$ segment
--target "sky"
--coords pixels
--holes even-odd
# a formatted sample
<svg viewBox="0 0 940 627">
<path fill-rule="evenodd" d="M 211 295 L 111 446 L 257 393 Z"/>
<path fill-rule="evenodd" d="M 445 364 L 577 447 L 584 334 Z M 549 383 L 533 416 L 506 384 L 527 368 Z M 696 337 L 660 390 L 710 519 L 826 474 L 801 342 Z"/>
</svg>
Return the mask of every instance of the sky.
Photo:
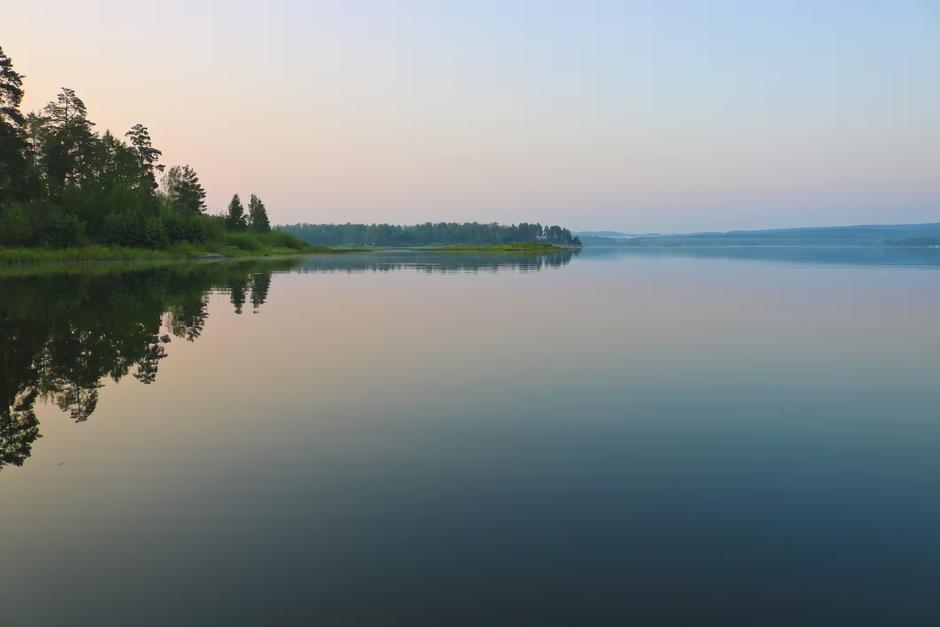
<svg viewBox="0 0 940 627">
<path fill-rule="evenodd" d="M 940 221 L 940 0 L 692 1 L 411 1 L 165 0 L 155 4 L 113 0 L 1 0 L 0 44 L 26 79 L 25 110 L 38 110 L 64 86 L 74 88 L 99 129 L 122 133 L 137 121 L 146 124 L 167 165 L 192 164 L 207 190 L 209 210 L 220 213 L 233 193 L 261 195 L 275 223 L 310 222 L 538 221 L 582 229 L 611 229 L 634 233 L 843 224 Z"/>
</svg>

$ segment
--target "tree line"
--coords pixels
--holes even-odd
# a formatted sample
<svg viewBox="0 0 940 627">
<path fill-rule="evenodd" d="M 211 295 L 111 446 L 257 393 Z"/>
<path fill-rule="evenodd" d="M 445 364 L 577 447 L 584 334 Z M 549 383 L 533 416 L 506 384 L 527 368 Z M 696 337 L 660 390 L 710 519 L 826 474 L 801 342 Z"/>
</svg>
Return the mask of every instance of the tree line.
<svg viewBox="0 0 940 627">
<path fill-rule="evenodd" d="M 557 226 L 544 227 L 540 224 L 521 223 L 517 225 L 502 225 L 494 223 L 432 223 L 405 226 L 385 224 L 315 224 L 301 223 L 276 227 L 281 231 L 291 234 L 311 244 L 334 246 L 390 246 L 460 245 L 492 245 L 534 242 L 579 246 L 581 241 L 567 229 Z"/>
<path fill-rule="evenodd" d="M 205 191 L 195 170 L 189 165 L 167 167 L 159 161 L 163 153 L 153 146 L 148 127 L 137 123 L 120 138 L 107 131 L 97 133 L 81 98 L 71 89 L 65 88 L 39 112 L 22 114 L 21 105 L 24 94 L 23 77 L 14 70 L 12 60 L 0 49 L 0 245 L 64 247 L 94 243 L 159 249 L 182 241 L 197 244 L 224 239 L 228 233 L 242 231 L 260 233 L 271 231 L 265 205 L 252 193 L 247 212 L 236 193 L 225 215 L 215 216 L 206 214 Z"/>
</svg>

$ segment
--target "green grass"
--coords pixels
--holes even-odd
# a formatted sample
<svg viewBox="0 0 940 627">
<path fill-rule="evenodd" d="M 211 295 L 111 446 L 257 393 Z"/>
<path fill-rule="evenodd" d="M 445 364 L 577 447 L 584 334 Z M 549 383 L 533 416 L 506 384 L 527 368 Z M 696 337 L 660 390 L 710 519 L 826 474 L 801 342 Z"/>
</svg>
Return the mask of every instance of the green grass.
<svg viewBox="0 0 940 627">
<path fill-rule="evenodd" d="M 452 252 L 456 253 L 467 252 L 480 253 L 553 253 L 562 251 L 563 249 L 554 245 L 542 242 L 527 242 L 522 243 L 495 245 L 459 245 L 423 248 L 419 249 L 428 251 L 439 252 Z"/>
<path fill-rule="evenodd" d="M 20 248 L 0 248 L 0 263 L 9 264 L 62 262 L 146 260 L 168 259 L 173 257 L 173 253 L 170 249 L 164 250 L 156 250 L 96 245 L 56 249 L 42 247 Z"/>
<path fill-rule="evenodd" d="M 57 263 L 64 262 L 130 261 L 166 261 L 195 258 L 207 255 L 221 255 L 225 257 L 262 257 L 278 255 L 315 254 L 339 254 L 359 252 L 368 252 L 373 249 L 351 248 L 335 248 L 319 245 L 311 245 L 289 234 L 275 231 L 267 233 L 229 232 L 224 234 L 221 240 L 202 244 L 178 243 L 163 249 L 136 248 L 105 245 L 89 245 L 64 248 L 33 247 L 7 248 L 0 247 L 0 265 Z M 517 253 L 538 254 L 560 252 L 561 248 L 541 242 L 495 245 L 462 245 L 416 248 L 412 250 L 461 253 Z"/>
<path fill-rule="evenodd" d="M 278 255 L 315 254 L 358 252 L 353 249 L 334 249 L 326 246 L 310 245 L 286 233 L 271 232 L 262 234 L 242 233 L 226 233 L 221 241 L 202 244 L 178 243 L 164 249 L 135 248 L 103 245 L 90 245 L 65 248 L 32 247 L 20 248 L 0 248 L 0 264 L 33 264 L 67 262 L 123 261 L 151 261 L 189 259 L 207 255 L 221 255 L 227 257 L 262 257 Z"/>
</svg>

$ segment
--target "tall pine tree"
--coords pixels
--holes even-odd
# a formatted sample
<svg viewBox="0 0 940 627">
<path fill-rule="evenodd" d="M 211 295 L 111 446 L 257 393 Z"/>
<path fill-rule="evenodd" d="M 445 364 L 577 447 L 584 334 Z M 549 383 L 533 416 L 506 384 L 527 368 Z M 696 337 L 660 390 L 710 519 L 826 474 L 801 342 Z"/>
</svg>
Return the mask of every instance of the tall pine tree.
<svg viewBox="0 0 940 627">
<path fill-rule="evenodd" d="M 244 208 L 237 193 L 234 195 L 228 206 L 228 211 L 226 217 L 226 223 L 229 229 L 235 231 L 244 231 L 247 227 L 247 221 Z"/>
<path fill-rule="evenodd" d="M 153 147 L 148 129 L 138 122 L 125 135 L 137 153 L 140 167 L 145 184 L 152 190 L 156 190 L 157 186 L 155 171 L 163 172 L 165 165 L 157 164 L 163 152 Z"/>
<path fill-rule="evenodd" d="M 19 109 L 23 97 L 22 76 L 15 71 L 11 60 L 0 47 L 0 208 L 25 195 L 26 163 L 25 118 Z"/>
<path fill-rule="evenodd" d="M 249 203 L 249 220 L 252 231 L 262 233 L 270 231 L 270 222 L 264 205 L 260 199 L 254 194 L 252 194 Z"/>
<path fill-rule="evenodd" d="M 51 186 L 55 193 L 69 187 L 80 187 L 83 181 L 91 174 L 86 166 L 91 158 L 96 138 L 91 128 L 94 124 L 87 119 L 87 111 L 84 103 L 71 88 L 62 88 L 55 101 L 48 103 L 43 110 L 41 136 L 41 154 Z"/>
</svg>

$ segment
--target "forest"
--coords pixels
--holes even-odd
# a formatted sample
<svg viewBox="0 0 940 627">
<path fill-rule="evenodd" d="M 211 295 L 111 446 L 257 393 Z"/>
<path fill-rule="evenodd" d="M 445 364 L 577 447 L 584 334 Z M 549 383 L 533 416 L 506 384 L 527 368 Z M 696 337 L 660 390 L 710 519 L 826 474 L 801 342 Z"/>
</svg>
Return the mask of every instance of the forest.
<svg viewBox="0 0 940 627">
<path fill-rule="evenodd" d="M 15 71 L 11 58 L 0 47 L 0 246 L 65 248 L 93 244 L 152 249 L 162 249 L 181 243 L 200 245 L 209 243 L 253 250 L 272 244 L 296 248 L 303 245 L 271 230 L 266 206 L 252 193 L 246 208 L 236 193 L 224 215 L 209 215 L 206 211 L 206 193 L 195 170 L 189 165 L 166 166 L 160 163 L 162 152 L 153 145 L 148 127 L 136 123 L 121 138 L 108 131 L 97 133 L 82 100 L 73 89 L 65 88 L 39 112 L 22 113 L 23 77 Z"/>
<path fill-rule="evenodd" d="M 138 122 L 119 137 L 108 130 L 98 133 L 79 94 L 66 87 L 38 112 L 23 113 L 21 107 L 24 95 L 23 76 L 16 72 L 11 58 L 0 47 L 0 249 L 0 261 L 44 260 L 34 251 L 55 252 L 51 260 L 67 260 L 125 258 L 126 252 L 163 250 L 187 255 L 205 252 L 239 253 L 312 251 L 311 245 L 349 247 L 458 246 L 489 246 L 538 243 L 577 247 L 582 243 L 566 228 L 536 224 L 501 225 L 493 223 L 428 223 L 406 226 L 383 224 L 293 224 L 272 229 L 265 204 L 253 193 L 246 204 L 234 193 L 224 214 L 207 214 L 206 193 L 195 169 L 188 164 L 165 166 L 146 126 Z M 67 252 L 80 247 L 81 256 Z"/>
<path fill-rule="evenodd" d="M 572 236 L 570 230 L 557 226 L 544 227 L 540 224 L 521 223 L 517 225 L 502 225 L 494 223 L 429 223 L 407 226 L 384 224 L 312 224 L 302 223 L 276 227 L 279 231 L 291 234 L 310 244 L 332 246 L 373 247 L 439 246 L 456 245 L 502 245 L 535 242 L 567 246 L 581 246 L 580 238 Z"/>
</svg>

